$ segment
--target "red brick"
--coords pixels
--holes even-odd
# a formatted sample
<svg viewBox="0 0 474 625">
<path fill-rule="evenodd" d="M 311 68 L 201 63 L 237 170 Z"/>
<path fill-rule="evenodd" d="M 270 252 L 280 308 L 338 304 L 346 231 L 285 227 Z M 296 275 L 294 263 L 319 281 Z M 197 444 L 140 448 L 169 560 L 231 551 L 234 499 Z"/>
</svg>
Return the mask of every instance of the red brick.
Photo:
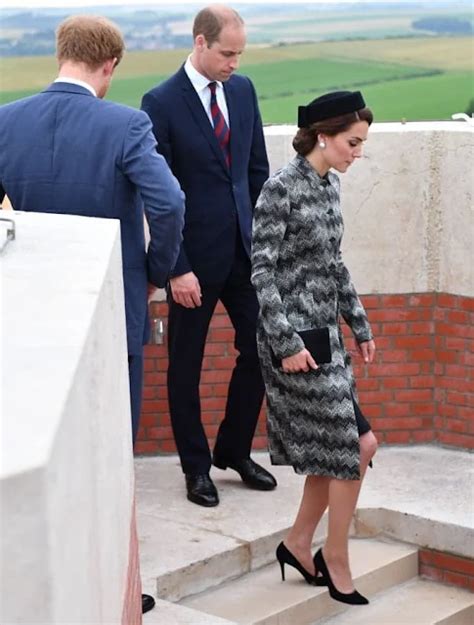
<svg viewBox="0 0 474 625">
<path fill-rule="evenodd" d="M 452 418 L 446 419 L 446 424 L 445 429 L 452 432 L 464 434 L 469 432 L 469 428 L 468 423 L 464 420 L 460 420 Z"/>
<path fill-rule="evenodd" d="M 158 421 L 156 414 L 149 413 L 147 414 L 141 414 L 140 417 L 140 423 L 141 429 L 152 427 L 157 425 Z M 143 438 L 140 435 L 139 438 Z"/>
<path fill-rule="evenodd" d="M 216 357 L 213 359 L 214 363 L 214 367 L 217 369 L 233 369 L 236 363 L 235 357 Z"/>
<path fill-rule="evenodd" d="M 382 414 L 383 409 L 382 406 L 375 404 L 365 404 L 365 401 L 360 403 L 363 405 L 363 411 L 369 420 L 370 419 L 378 417 L 380 417 Z"/>
<path fill-rule="evenodd" d="M 148 428 L 147 432 L 147 436 L 149 440 L 154 440 L 161 439 L 159 440 L 169 439 L 173 437 L 172 427 L 159 426 L 161 427 L 156 427 Z"/>
<path fill-rule="evenodd" d="M 432 312 L 428 309 L 418 308 L 414 308 L 416 309 L 411 309 L 407 311 L 406 318 L 407 321 L 432 321 Z"/>
<path fill-rule="evenodd" d="M 430 580 L 439 582 L 443 582 L 443 578 L 444 574 L 442 570 L 422 564 L 420 567 L 420 575 Z"/>
<path fill-rule="evenodd" d="M 389 336 L 407 334 L 408 330 L 408 323 L 381 323 L 382 330 L 382 334 Z"/>
<path fill-rule="evenodd" d="M 370 322 L 379 322 L 383 323 L 392 322 L 402 322 L 407 320 L 409 316 L 409 311 L 402 309 L 397 309 L 383 308 L 384 307 L 377 309 L 370 312 Z"/>
<path fill-rule="evenodd" d="M 214 389 L 212 385 L 210 384 L 201 384 L 199 388 L 200 397 L 202 398 L 215 396 L 214 395 Z"/>
<path fill-rule="evenodd" d="M 453 295 L 445 293 L 439 293 L 437 299 L 437 305 L 442 307 L 451 308 L 458 308 L 460 299 L 458 296 Z"/>
<path fill-rule="evenodd" d="M 457 447 L 462 447 L 466 449 L 474 449 L 474 438 L 473 436 L 455 433 L 445 432 L 439 432 L 439 439 L 440 443 Z"/>
<path fill-rule="evenodd" d="M 450 310 L 447 314 L 447 321 L 452 324 L 470 324 L 470 316 L 468 312 L 459 310 Z"/>
<path fill-rule="evenodd" d="M 407 297 L 404 295 L 400 295 L 386 295 L 382 296 L 382 300 L 381 305 L 387 307 L 391 306 L 396 307 L 407 306 Z"/>
<path fill-rule="evenodd" d="M 402 337 L 396 337 L 394 340 L 394 344 L 396 348 L 404 348 L 413 349 L 430 348 L 432 345 L 432 337 L 428 336 L 404 336 Z"/>
<path fill-rule="evenodd" d="M 409 378 L 409 384 L 411 388 L 434 388 L 435 384 L 435 376 L 431 375 L 427 375 L 421 376 L 414 376 Z"/>
<path fill-rule="evenodd" d="M 450 404 L 458 405 L 463 406 L 467 406 L 471 405 L 470 399 L 466 394 L 458 392 L 452 391 L 448 391 L 446 400 Z"/>
<path fill-rule="evenodd" d="M 386 350 L 382 352 L 381 356 L 383 362 L 404 362 L 408 361 L 408 354 L 407 350 L 395 350 Z"/>
<path fill-rule="evenodd" d="M 459 307 L 464 310 L 471 311 L 469 312 L 474 312 L 474 298 L 469 298 L 465 297 L 467 298 L 460 298 L 460 300 Z"/>
<path fill-rule="evenodd" d="M 228 390 L 228 384 L 214 384 L 213 389 L 214 387 L 214 393 L 216 397 L 218 397 L 227 396 Z"/>
<path fill-rule="evenodd" d="M 416 361 L 434 361 L 435 355 L 435 351 L 430 349 L 424 349 L 422 350 L 414 350 L 410 352 L 410 359 Z"/>
<path fill-rule="evenodd" d="M 380 364 L 376 363 L 371 365 L 370 369 L 371 375 L 376 376 L 405 376 L 416 375 L 420 372 L 420 367 L 418 363 L 402 363 Z"/>
<path fill-rule="evenodd" d="M 209 410 L 221 411 L 225 410 L 226 403 L 226 399 L 222 397 L 207 397 L 205 398 L 201 398 L 201 406 L 202 410 L 211 411 Z"/>
<path fill-rule="evenodd" d="M 469 589 L 470 585 L 470 580 L 468 576 L 456 573 L 449 571 L 445 571 L 443 577 L 443 582 L 448 584 L 467 589 Z"/>
<path fill-rule="evenodd" d="M 224 329 L 219 328 L 210 330 L 208 340 L 211 342 L 233 342 L 235 333 L 233 329 Z"/>
<path fill-rule="evenodd" d="M 145 356 L 144 361 L 144 370 L 145 372 L 150 371 L 154 371 L 155 369 L 156 364 L 156 360 L 152 358 L 149 358 Z"/>
<path fill-rule="evenodd" d="M 445 345 L 446 349 L 450 350 L 454 350 L 463 351 L 467 348 L 467 340 L 463 338 L 455 337 L 445 337 Z"/>
<path fill-rule="evenodd" d="M 408 382 L 409 378 L 405 377 L 388 377 L 382 379 L 382 384 L 385 389 L 399 389 L 408 387 Z"/>
<path fill-rule="evenodd" d="M 410 442 L 410 432 L 396 431 L 392 431 L 390 432 L 386 432 L 384 436 L 384 440 L 388 443 L 395 444 L 405 444 Z"/>
<path fill-rule="evenodd" d="M 210 326 L 212 328 L 232 328 L 232 325 L 230 320 L 228 316 L 226 315 L 219 315 L 219 314 L 213 316 Z"/>
<path fill-rule="evenodd" d="M 428 401 L 432 400 L 433 396 L 432 390 L 428 389 L 412 389 L 408 390 L 402 390 L 396 393 L 396 397 L 397 401 L 408 402 L 419 402 Z"/>
<path fill-rule="evenodd" d="M 463 378 L 464 380 L 466 377 L 467 372 L 466 368 L 458 365 L 451 365 L 449 364 L 445 366 L 445 374 L 446 376 Z"/>
<path fill-rule="evenodd" d="M 387 417 L 404 417 L 409 416 L 411 412 L 409 404 L 391 403 L 384 406 L 384 410 Z"/>
<path fill-rule="evenodd" d="M 172 453 L 176 453 L 177 449 L 174 440 L 168 439 L 169 440 L 164 440 L 160 441 L 159 450 L 165 452 Z"/>
<path fill-rule="evenodd" d="M 423 335 L 432 335 L 434 332 L 435 324 L 431 321 L 426 321 L 424 322 L 413 322 L 408 324 L 408 332 L 412 335 L 420 334 Z"/>
<path fill-rule="evenodd" d="M 360 392 L 365 391 L 374 391 L 379 389 L 380 383 L 378 379 L 370 378 L 357 378 L 357 387 Z"/>
<path fill-rule="evenodd" d="M 408 430 L 421 429 L 423 425 L 422 419 L 418 417 L 405 417 L 403 418 L 399 417 L 397 418 L 385 418 L 380 421 L 383 421 L 384 429 L 389 430 Z"/>
<path fill-rule="evenodd" d="M 450 364 L 457 363 L 459 359 L 459 352 L 453 351 L 437 351 L 435 355 L 436 361 L 441 364 L 442 363 L 446 363 Z"/>
<path fill-rule="evenodd" d="M 158 441 L 154 441 L 146 440 L 142 441 L 138 439 L 135 444 L 134 449 L 135 454 L 153 454 L 158 452 L 159 448 Z"/>
<path fill-rule="evenodd" d="M 370 403 L 382 404 L 382 403 L 392 401 L 392 393 L 387 391 L 372 391 L 364 394 L 365 401 L 367 404 Z"/>
<path fill-rule="evenodd" d="M 428 430 L 418 431 L 413 432 L 412 435 L 413 442 L 418 443 L 425 443 L 434 441 L 436 437 L 435 436 L 435 432 L 431 429 Z"/>
<path fill-rule="evenodd" d="M 436 410 L 436 406 L 434 402 L 427 402 L 423 403 L 411 403 L 411 409 L 412 413 L 416 415 L 431 415 L 435 414 Z"/>
<path fill-rule="evenodd" d="M 474 392 L 474 384 L 469 380 L 458 378 L 450 378 L 443 375 L 438 381 L 438 385 L 442 388 L 450 389 L 456 391 L 463 393 L 470 393 Z"/>
<path fill-rule="evenodd" d="M 227 355 L 228 351 L 228 346 L 224 343 L 215 343 L 207 342 L 205 348 L 205 352 L 204 352 L 206 356 L 223 356 Z"/>
<path fill-rule="evenodd" d="M 150 387 L 144 387 L 142 393 L 142 399 L 145 400 L 152 400 L 157 398 L 157 387 L 153 386 L 148 386 Z"/>
<path fill-rule="evenodd" d="M 380 306 L 380 302 L 381 300 L 379 296 L 375 295 L 364 295 L 360 297 L 363 304 L 366 309 L 378 308 Z"/>
<path fill-rule="evenodd" d="M 168 402 L 164 400 L 148 400 L 143 402 L 142 411 L 144 413 L 157 413 L 168 410 Z"/>
<path fill-rule="evenodd" d="M 428 293 L 421 294 L 416 294 L 409 296 L 408 301 L 409 305 L 413 307 L 427 307 L 431 308 L 435 303 L 436 298 L 434 294 Z"/>
<path fill-rule="evenodd" d="M 201 377 L 201 383 L 214 383 L 225 382 L 230 379 L 231 372 L 227 370 L 208 370 L 202 372 Z"/>
<path fill-rule="evenodd" d="M 145 386 L 162 385 L 166 384 L 166 372 L 155 373 L 144 373 L 144 382 Z"/>
<path fill-rule="evenodd" d="M 450 336 L 463 337 L 467 338 L 471 335 L 468 327 L 464 325 L 454 325 L 449 323 L 437 322 L 436 327 L 436 332 L 442 335 Z"/>
</svg>

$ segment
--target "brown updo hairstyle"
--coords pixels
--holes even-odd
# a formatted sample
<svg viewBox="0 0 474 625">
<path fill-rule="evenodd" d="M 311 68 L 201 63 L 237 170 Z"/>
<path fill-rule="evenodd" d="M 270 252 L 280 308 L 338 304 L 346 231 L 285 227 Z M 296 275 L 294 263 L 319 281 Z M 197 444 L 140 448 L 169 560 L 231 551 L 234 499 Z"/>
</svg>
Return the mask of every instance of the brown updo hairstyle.
<svg viewBox="0 0 474 625">
<path fill-rule="evenodd" d="M 317 143 L 317 138 L 319 134 L 324 134 L 331 137 L 346 131 L 355 123 L 359 121 L 366 121 L 370 127 L 373 121 L 373 112 L 368 108 L 364 108 L 357 111 L 319 121 L 314 123 L 307 127 L 299 128 L 293 140 L 292 144 L 295 151 L 300 155 L 305 156 L 310 153 Z"/>
</svg>

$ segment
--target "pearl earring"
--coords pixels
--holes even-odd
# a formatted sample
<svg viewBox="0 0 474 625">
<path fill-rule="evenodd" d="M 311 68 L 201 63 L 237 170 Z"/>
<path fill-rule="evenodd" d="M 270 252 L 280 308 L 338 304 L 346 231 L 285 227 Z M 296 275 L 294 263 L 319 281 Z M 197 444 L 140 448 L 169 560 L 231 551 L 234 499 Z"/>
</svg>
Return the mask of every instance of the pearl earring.
<svg viewBox="0 0 474 625">
<path fill-rule="evenodd" d="M 326 143 L 324 141 L 320 141 L 319 143 L 319 147 L 322 149 L 325 149 L 326 147 Z"/>
</svg>

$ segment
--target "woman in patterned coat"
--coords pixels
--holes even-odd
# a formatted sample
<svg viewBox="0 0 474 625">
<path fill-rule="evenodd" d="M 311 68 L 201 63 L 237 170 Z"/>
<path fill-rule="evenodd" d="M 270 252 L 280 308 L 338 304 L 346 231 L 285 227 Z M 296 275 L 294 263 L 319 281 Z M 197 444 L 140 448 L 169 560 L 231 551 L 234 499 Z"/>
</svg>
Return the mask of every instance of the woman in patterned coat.
<svg viewBox="0 0 474 625">
<path fill-rule="evenodd" d="M 260 304 L 258 347 L 267 395 L 267 420 L 270 455 L 273 464 L 293 466 L 295 471 L 306 476 L 303 497 L 293 526 L 277 550 L 284 580 L 284 563 L 295 566 L 310 584 L 328 585 L 331 597 L 346 603 L 367 603 L 367 599 L 354 590 L 348 555 L 348 532 L 363 477 L 377 446 L 375 437 L 359 408 L 350 357 L 345 348 L 339 322 L 341 315 L 351 329 L 365 363 L 373 362 L 375 347 L 367 317 L 340 254 L 343 223 L 339 202 L 339 178 L 330 169 L 343 173 L 360 156 L 373 118 L 360 93 L 344 91 L 327 94 L 299 109 L 298 132 L 293 141 L 297 156 L 265 183 L 255 209 L 252 250 L 252 279 Z M 331 362 L 318 365 L 297 331 L 325 327 L 329 330 Z M 328 506 L 328 535 L 324 547 L 312 559 L 311 546 L 316 526 Z"/>
</svg>

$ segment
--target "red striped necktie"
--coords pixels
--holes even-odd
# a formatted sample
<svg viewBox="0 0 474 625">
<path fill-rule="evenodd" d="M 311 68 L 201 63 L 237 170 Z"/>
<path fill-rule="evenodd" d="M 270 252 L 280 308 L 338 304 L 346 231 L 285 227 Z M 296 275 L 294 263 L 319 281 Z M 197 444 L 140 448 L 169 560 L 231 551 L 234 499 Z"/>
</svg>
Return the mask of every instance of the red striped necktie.
<svg viewBox="0 0 474 625">
<path fill-rule="evenodd" d="M 216 94 L 216 83 L 215 81 L 208 84 L 211 94 L 211 98 L 210 102 L 211 106 L 211 113 L 215 134 L 219 144 L 223 152 L 225 161 L 228 167 L 230 167 L 230 130 L 227 125 L 224 116 L 217 103 Z"/>
</svg>

